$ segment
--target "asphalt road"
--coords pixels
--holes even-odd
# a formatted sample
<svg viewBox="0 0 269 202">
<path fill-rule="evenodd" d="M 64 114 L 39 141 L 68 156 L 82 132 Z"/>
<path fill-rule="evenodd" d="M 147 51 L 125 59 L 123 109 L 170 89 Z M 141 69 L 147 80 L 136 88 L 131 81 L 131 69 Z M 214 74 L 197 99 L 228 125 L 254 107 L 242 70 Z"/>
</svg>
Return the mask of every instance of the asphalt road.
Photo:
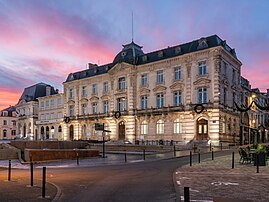
<svg viewBox="0 0 269 202">
<path fill-rule="evenodd" d="M 182 165 L 189 164 L 189 157 L 183 157 L 181 158 L 176 158 L 163 160 L 134 163 L 122 165 L 105 166 L 99 167 L 55 169 L 48 170 L 48 180 L 59 186 L 62 191 L 62 194 L 59 201 L 81 201 L 106 202 L 110 201 L 117 202 L 128 202 L 133 201 L 137 202 L 142 201 L 163 201 L 167 202 L 172 201 L 178 201 L 175 188 L 174 189 L 173 172 Z M 215 156 L 219 156 L 232 153 L 230 150 L 225 152 L 221 152 L 215 153 Z M 201 159 L 207 158 L 211 158 L 211 153 L 201 155 Z M 197 156 L 193 156 L 193 161 L 197 162 Z"/>
</svg>

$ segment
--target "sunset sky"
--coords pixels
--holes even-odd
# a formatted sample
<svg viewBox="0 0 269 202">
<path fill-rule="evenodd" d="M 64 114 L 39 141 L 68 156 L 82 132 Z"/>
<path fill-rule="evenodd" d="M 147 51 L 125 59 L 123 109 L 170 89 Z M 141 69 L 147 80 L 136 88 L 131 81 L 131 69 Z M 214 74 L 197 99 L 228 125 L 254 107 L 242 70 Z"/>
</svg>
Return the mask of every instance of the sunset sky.
<svg viewBox="0 0 269 202">
<path fill-rule="evenodd" d="M 24 0 L 0 0 L 0 109 L 16 104 L 24 88 L 39 82 L 44 82 L 54 86 L 62 91 L 62 84 L 70 72 L 85 69 L 88 62 L 100 64 L 110 63 L 121 49 L 121 45 L 131 42 L 132 12 L 134 17 L 134 41 L 143 47 L 144 53 L 187 42 L 207 36 L 217 34 L 236 50 L 238 57 L 242 63 L 242 75 L 250 81 L 253 88 L 257 87 L 264 91 L 269 87 L 269 0 L 254 0 L 181 0 Z"/>
</svg>

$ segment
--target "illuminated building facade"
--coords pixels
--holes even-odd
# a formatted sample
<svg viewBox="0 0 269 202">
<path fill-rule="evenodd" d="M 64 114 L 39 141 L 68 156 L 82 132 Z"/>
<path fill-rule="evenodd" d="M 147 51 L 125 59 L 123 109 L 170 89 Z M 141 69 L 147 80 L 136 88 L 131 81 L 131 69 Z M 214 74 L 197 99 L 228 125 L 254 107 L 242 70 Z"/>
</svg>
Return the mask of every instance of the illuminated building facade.
<svg viewBox="0 0 269 202">
<path fill-rule="evenodd" d="M 14 106 L 10 106 L 12 107 L 9 107 L 0 111 L 0 140 L 11 140 L 16 138 L 16 111 Z"/>
</svg>

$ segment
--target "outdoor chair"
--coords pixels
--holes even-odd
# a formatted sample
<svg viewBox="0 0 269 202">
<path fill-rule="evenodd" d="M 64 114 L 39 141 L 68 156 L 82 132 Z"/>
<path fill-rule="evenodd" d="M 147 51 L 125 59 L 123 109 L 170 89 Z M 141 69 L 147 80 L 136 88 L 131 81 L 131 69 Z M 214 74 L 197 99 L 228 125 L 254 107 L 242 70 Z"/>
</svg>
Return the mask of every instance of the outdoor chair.
<svg viewBox="0 0 269 202">
<path fill-rule="evenodd" d="M 240 148 L 239 151 L 240 157 L 240 161 L 239 162 L 243 164 L 246 162 L 247 163 L 251 163 L 252 159 L 249 154 L 244 148 Z"/>
</svg>

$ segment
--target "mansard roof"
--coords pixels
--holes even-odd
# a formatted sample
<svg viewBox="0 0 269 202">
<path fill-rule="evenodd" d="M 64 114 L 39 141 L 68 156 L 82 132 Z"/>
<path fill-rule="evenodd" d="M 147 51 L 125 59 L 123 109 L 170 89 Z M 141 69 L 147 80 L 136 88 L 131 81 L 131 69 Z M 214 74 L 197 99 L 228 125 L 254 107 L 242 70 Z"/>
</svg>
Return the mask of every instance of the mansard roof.
<svg viewBox="0 0 269 202">
<path fill-rule="evenodd" d="M 14 106 L 10 106 L 10 107 L 4 109 L 0 111 L 0 116 L 3 116 L 3 112 L 8 112 L 8 116 L 12 117 L 12 112 L 16 111 L 16 108 Z"/>
<path fill-rule="evenodd" d="M 131 43 L 124 45 L 122 50 L 117 54 L 112 63 L 106 64 L 101 66 L 93 65 L 86 70 L 81 71 L 69 74 L 65 82 L 73 81 L 106 73 L 115 65 L 118 63 L 124 62 L 138 66 L 141 65 L 166 59 L 198 51 L 214 47 L 221 46 L 228 52 L 237 60 L 237 57 L 234 49 L 227 45 L 225 40 L 222 40 L 218 35 L 213 35 L 208 37 L 198 39 L 187 43 L 174 46 L 148 53 L 144 53 L 142 50 L 142 46 L 138 45 L 132 41 Z"/>
<path fill-rule="evenodd" d="M 37 98 L 40 97 L 46 96 L 46 87 L 50 87 L 50 95 L 56 94 L 58 93 L 51 85 L 47 84 L 40 82 L 42 83 L 38 83 L 29 87 L 25 88 L 18 102 L 18 104 L 21 100 L 25 100 L 27 102 L 33 101 L 37 101 Z"/>
</svg>

